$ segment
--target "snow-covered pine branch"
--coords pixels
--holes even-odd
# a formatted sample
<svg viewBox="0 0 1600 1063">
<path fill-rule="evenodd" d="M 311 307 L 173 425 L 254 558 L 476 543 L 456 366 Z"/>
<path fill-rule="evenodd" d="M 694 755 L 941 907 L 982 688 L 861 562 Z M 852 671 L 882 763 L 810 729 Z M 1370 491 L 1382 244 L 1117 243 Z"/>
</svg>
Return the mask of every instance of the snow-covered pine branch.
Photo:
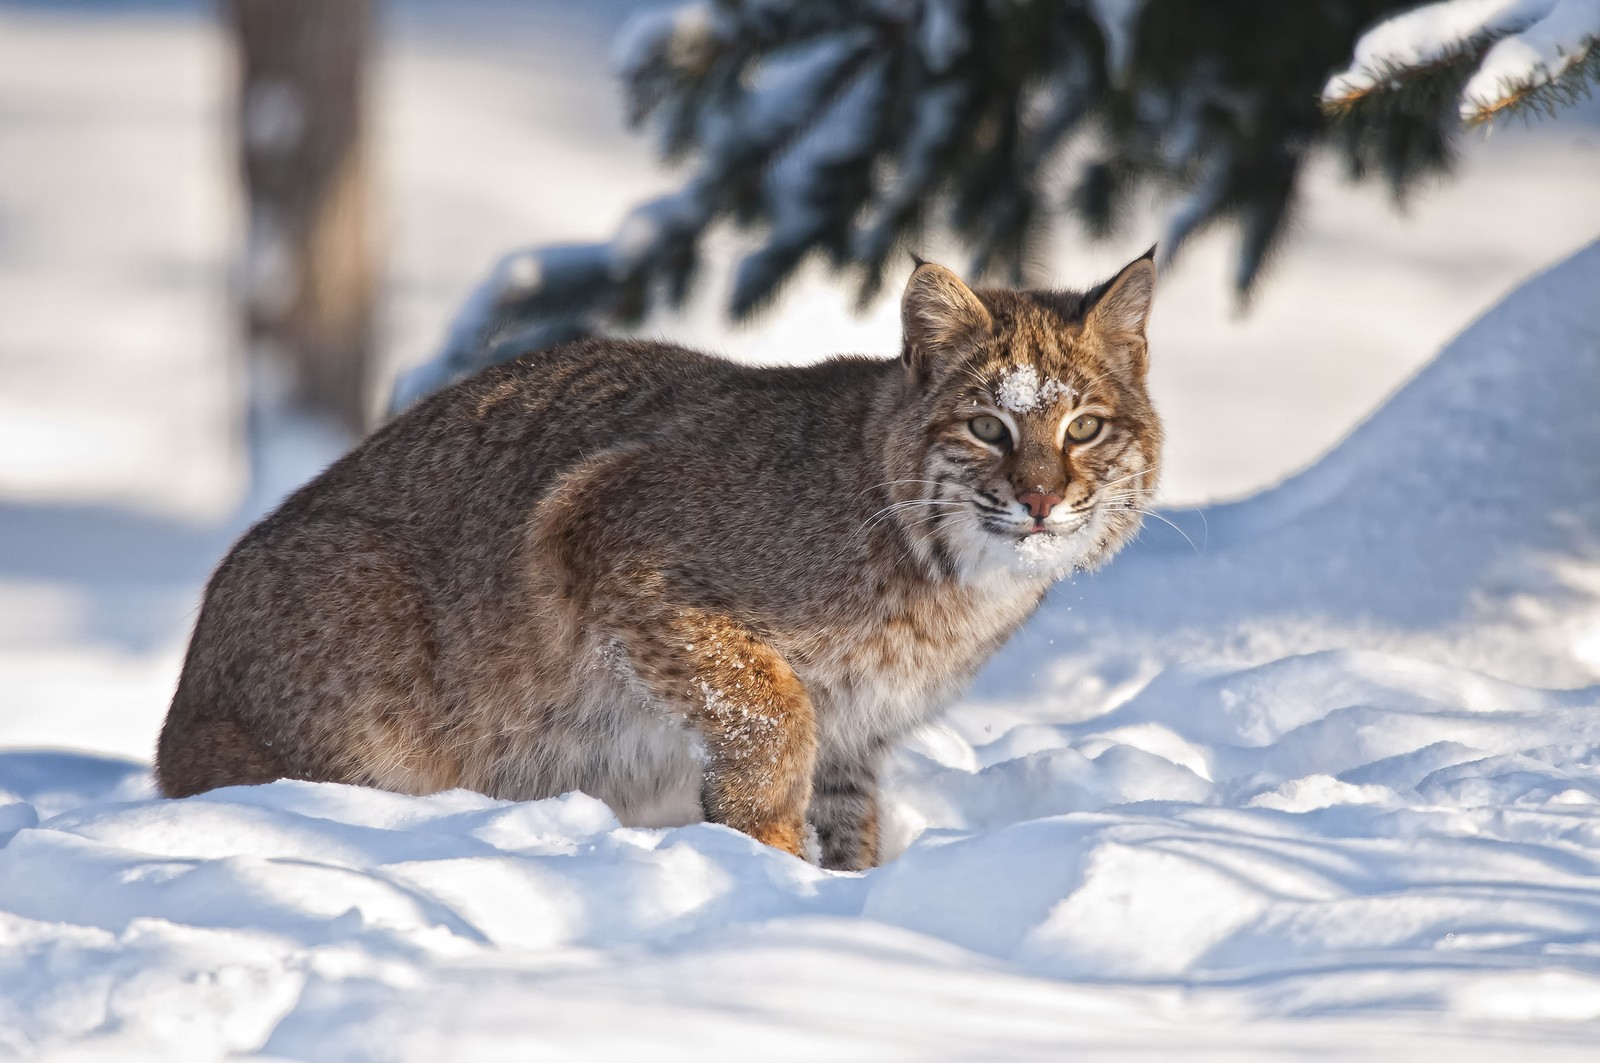
<svg viewBox="0 0 1600 1063">
<path fill-rule="evenodd" d="M 1491 121 L 1504 114 L 1530 110 L 1549 112 L 1587 94 L 1600 76 L 1600 0 L 1446 0 L 1424 6 L 1375 25 L 1358 41 L 1349 68 L 1331 78 L 1323 90 L 1324 107 L 1332 114 L 1349 114 L 1406 94 L 1432 98 L 1447 94 L 1456 100 L 1460 120 L 1474 124 Z"/>
<path fill-rule="evenodd" d="M 1049 229 L 1068 218 L 1093 237 L 1112 236 L 1133 203 L 1154 192 L 1171 205 L 1161 250 L 1170 259 L 1195 232 L 1223 223 L 1240 235 L 1235 285 L 1242 298 L 1255 284 L 1297 202 L 1299 170 L 1316 147 L 1332 146 L 1357 173 L 1378 169 L 1396 190 L 1449 164 L 1448 132 L 1413 119 L 1369 122 L 1359 134 L 1331 127 L 1317 100 L 1327 74 L 1346 62 L 1362 28 L 1395 11 L 1404 0 L 1331 0 L 1315 4 L 1264 5 L 1256 0 L 698 0 L 639 16 L 621 31 L 613 53 L 632 123 L 653 129 L 665 159 L 685 171 L 679 191 L 636 207 L 607 241 L 524 251 L 507 257 L 465 305 L 436 361 L 411 375 L 396 396 L 396 407 L 494 360 L 574 336 L 634 327 L 651 312 L 681 306 L 700 271 L 703 239 L 717 225 L 745 230 L 755 245 L 733 269 L 731 315 L 741 317 L 772 301 L 802 262 L 815 256 L 852 275 L 863 302 L 878 293 L 898 255 L 942 236 L 968 250 L 968 275 L 1007 282 L 1047 281 L 1056 270 L 1028 276 Z"/>
</svg>

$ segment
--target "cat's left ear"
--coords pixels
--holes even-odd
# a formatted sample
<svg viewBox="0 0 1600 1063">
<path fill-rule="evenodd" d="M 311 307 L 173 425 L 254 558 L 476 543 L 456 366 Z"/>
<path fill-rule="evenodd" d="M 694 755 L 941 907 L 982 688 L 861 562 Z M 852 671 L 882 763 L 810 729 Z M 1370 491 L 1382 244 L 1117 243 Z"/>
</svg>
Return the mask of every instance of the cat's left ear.
<svg viewBox="0 0 1600 1063">
<path fill-rule="evenodd" d="M 1127 352 L 1142 372 L 1146 351 L 1146 328 L 1151 307 L 1156 276 L 1155 259 L 1156 246 L 1152 246 L 1144 255 L 1127 265 L 1115 276 L 1092 291 L 1088 298 L 1084 319 L 1086 331 L 1093 333 L 1110 347 Z"/>
</svg>

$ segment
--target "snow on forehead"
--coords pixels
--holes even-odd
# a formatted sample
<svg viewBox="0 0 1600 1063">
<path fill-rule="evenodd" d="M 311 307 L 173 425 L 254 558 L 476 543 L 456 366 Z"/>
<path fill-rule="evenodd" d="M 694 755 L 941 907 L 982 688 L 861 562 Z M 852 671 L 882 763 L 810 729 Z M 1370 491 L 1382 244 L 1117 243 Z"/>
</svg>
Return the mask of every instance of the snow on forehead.
<svg viewBox="0 0 1600 1063">
<path fill-rule="evenodd" d="M 1051 405 L 1064 397 L 1071 397 L 1074 389 L 1054 378 L 1042 378 L 1034 366 L 1012 366 L 1001 373 L 995 392 L 996 400 L 1001 407 L 1011 412 L 1026 413 Z"/>
</svg>

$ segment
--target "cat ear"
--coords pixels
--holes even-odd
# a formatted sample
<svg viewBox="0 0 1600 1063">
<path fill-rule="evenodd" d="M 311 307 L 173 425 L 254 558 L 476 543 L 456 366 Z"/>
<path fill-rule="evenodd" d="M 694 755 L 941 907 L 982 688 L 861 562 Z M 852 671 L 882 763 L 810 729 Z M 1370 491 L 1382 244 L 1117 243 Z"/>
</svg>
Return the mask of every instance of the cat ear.
<svg viewBox="0 0 1600 1063">
<path fill-rule="evenodd" d="M 903 359 L 908 366 L 922 371 L 928 357 L 949 349 L 973 334 L 991 329 L 993 323 L 989 312 L 977 295 L 952 272 L 943 266 L 919 261 L 908 282 L 902 301 Z"/>
<path fill-rule="evenodd" d="M 1156 275 L 1155 258 L 1156 247 L 1152 246 L 1145 254 L 1125 267 L 1114 277 L 1093 290 L 1086 301 L 1085 324 L 1088 329 L 1108 339 L 1131 339 L 1143 342 L 1152 301 Z"/>
<path fill-rule="evenodd" d="M 1083 330 L 1098 336 L 1108 346 L 1125 353 L 1142 374 L 1146 357 L 1145 328 L 1150 319 L 1150 301 L 1155 295 L 1155 247 L 1124 266 L 1117 275 L 1089 293 L 1083 314 Z"/>
</svg>

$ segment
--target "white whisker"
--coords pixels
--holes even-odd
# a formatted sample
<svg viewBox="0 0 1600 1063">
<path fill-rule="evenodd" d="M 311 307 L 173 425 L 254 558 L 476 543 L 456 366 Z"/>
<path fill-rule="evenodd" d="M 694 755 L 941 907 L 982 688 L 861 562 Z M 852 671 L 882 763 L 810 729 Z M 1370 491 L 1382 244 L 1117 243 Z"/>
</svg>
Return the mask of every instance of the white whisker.
<svg viewBox="0 0 1600 1063">
<path fill-rule="evenodd" d="M 1158 466 L 1149 466 L 1101 484 L 1098 490 L 1103 490 L 1106 488 L 1144 474 L 1155 471 Z"/>
<path fill-rule="evenodd" d="M 889 516 L 900 511 L 926 507 L 944 506 L 954 508 L 964 507 L 966 503 L 955 500 L 936 498 L 914 499 L 889 504 L 876 511 L 863 522 L 859 531 L 864 531 Z"/>
<path fill-rule="evenodd" d="M 1137 509 L 1133 511 L 1140 513 L 1143 516 L 1148 516 L 1163 522 L 1176 531 L 1185 539 L 1198 556 L 1202 556 L 1202 551 L 1193 541 L 1191 537 L 1178 525 L 1169 519 L 1152 510 Z M 1206 537 L 1208 540 L 1208 528 Z"/>
</svg>

